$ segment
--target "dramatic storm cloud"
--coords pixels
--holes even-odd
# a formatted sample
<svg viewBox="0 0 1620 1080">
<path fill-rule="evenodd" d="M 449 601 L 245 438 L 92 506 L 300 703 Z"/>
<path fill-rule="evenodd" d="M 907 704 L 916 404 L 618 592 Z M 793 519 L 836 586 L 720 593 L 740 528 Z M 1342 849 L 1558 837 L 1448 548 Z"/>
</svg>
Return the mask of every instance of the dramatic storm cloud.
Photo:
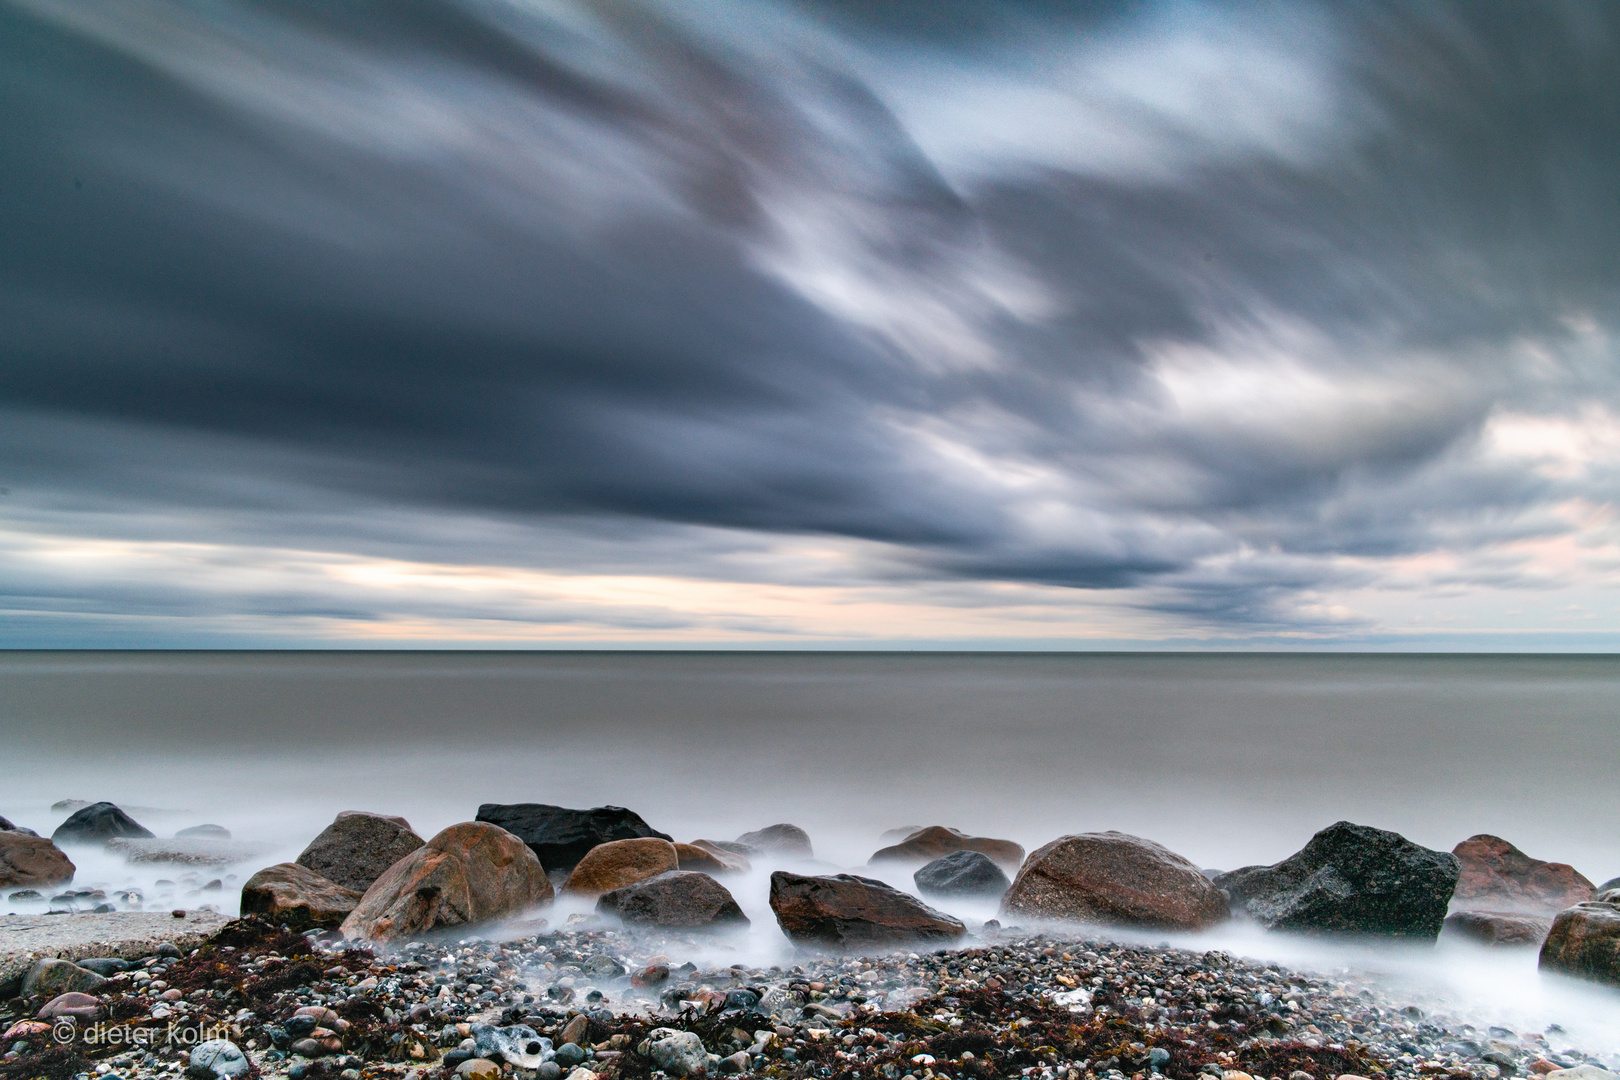
<svg viewBox="0 0 1620 1080">
<path fill-rule="evenodd" d="M 1620 376 L 1620 14 L 1605 4 L 1121 4 L 409 0 L 374 4 L 0 0 L 0 574 L 6 645 L 306 642 L 872 642 L 1291 641 L 1610 645 L 1620 638 Z"/>
</svg>

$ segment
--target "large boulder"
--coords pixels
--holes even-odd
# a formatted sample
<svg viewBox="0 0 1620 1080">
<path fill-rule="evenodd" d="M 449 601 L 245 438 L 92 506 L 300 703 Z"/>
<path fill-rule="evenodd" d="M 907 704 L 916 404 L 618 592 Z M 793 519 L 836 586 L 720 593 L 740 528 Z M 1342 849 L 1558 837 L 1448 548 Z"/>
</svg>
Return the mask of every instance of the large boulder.
<svg viewBox="0 0 1620 1080">
<path fill-rule="evenodd" d="M 710 841 L 698 840 L 688 843 L 675 843 L 680 869 L 712 874 L 719 873 L 744 873 L 751 869 L 751 864 L 746 856 L 722 847 Z"/>
<path fill-rule="evenodd" d="M 662 873 L 647 880 L 603 894 L 597 902 L 597 911 L 617 915 L 625 924 L 687 929 L 749 925 L 749 920 L 726 888 L 706 873 L 676 870 Z"/>
<path fill-rule="evenodd" d="M 655 838 L 672 841 L 672 837 L 651 828 L 639 815 L 623 807 L 606 806 L 580 810 L 542 804 L 482 804 L 474 820 L 492 823 L 520 837 L 548 870 L 571 870 L 591 849 L 609 842 L 641 838 Z"/>
<path fill-rule="evenodd" d="M 784 934 L 794 943 L 839 951 L 849 951 L 900 945 L 951 944 L 966 933 L 963 923 L 880 881 L 854 875 L 806 876 L 779 871 L 772 873 L 769 903 Z"/>
<path fill-rule="evenodd" d="M 75 864 L 51 840 L 17 830 L 0 831 L 0 887 L 47 887 L 72 881 L 76 870 Z"/>
<path fill-rule="evenodd" d="M 1595 887 L 1595 891 L 1599 895 L 1613 890 L 1620 889 L 1620 877 L 1610 879 Z"/>
<path fill-rule="evenodd" d="M 1540 968 L 1620 988 L 1620 904 L 1601 901 L 1590 901 L 1576 905 L 1557 914 L 1541 948 L 1538 962 Z"/>
<path fill-rule="evenodd" d="M 155 834 L 145 828 L 111 802 L 97 802 L 76 810 L 53 832 L 51 840 L 59 845 L 74 844 L 102 844 L 114 838 L 153 838 Z"/>
<path fill-rule="evenodd" d="M 316 926 L 338 927 L 360 902 L 363 893 L 338 884 L 297 863 L 282 863 L 257 871 L 243 886 L 240 905 L 241 915 L 261 915 L 273 923 L 283 923 L 300 930 Z"/>
<path fill-rule="evenodd" d="M 1544 916 L 1519 912 L 1495 912 L 1466 910 L 1454 912 L 1447 916 L 1443 925 L 1443 933 L 1450 937 L 1459 937 L 1494 946 L 1536 946 L 1542 943 L 1550 929 L 1552 920 Z"/>
<path fill-rule="evenodd" d="M 296 859 L 296 863 L 341 886 L 362 894 L 392 866 L 424 845 L 423 839 L 403 823 L 404 819 L 363 812 L 344 811 L 315 838 Z"/>
<path fill-rule="evenodd" d="M 1229 894 L 1233 908 L 1241 908 L 1266 928 L 1277 930 L 1361 934 L 1434 940 L 1441 930 L 1459 874 L 1459 863 L 1455 855 L 1422 847 L 1393 832 L 1341 821 L 1317 833 L 1298 853 L 1275 865 L 1247 867 L 1217 876 L 1214 883 Z"/>
<path fill-rule="evenodd" d="M 495 826 L 479 821 L 450 826 L 394 865 L 375 881 L 340 927 L 346 937 L 384 942 L 417 935 L 439 928 L 471 925 L 514 915 L 553 898 L 553 889 L 537 857 L 519 838 Z"/>
<path fill-rule="evenodd" d="M 1551 915 L 1563 909 L 1594 898 L 1594 885 L 1567 864 L 1546 862 L 1532 858 L 1504 839 L 1481 833 L 1459 843 L 1452 852 L 1459 862 L 1459 877 L 1452 899 L 1452 907 L 1463 910 L 1518 911 Z"/>
<path fill-rule="evenodd" d="M 1011 881 L 989 856 L 977 851 L 959 850 L 929 862 L 914 873 L 913 878 L 918 889 L 922 894 L 949 897 L 1001 897 L 1010 887 Z"/>
<path fill-rule="evenodd" d="M 1227 904 L 1219 891 L 1193 863 L 1152 841 L 1113 831 L 1062 836 L 1031 853 L 1002 900 L 1003 915 L 1069 920 L 1153 928 L 1196 930 L 1214 925 L 1228 918 Z"/>
<path fill-rule="evenodd" d="M 806 831 L 792 824 L 780 823 L 740 835 L 735 842 L 745 848 L 743 854 L 760 853 L 784 857 L 809 859 L 814 857 L 810 837 Z"/>
<path fill-rule="evenodd" d="M 1002 866 L 1016 869 L 1023 861 L 1025 852 L 1021 845 L 1011 841 L 969 836 L 955 829 L 941 826 L 932 826 L 913 833 L 900 842 L 880 849 L 871 856 L 870 863 L 893 862 L 929 862 L 956 851 L 964 850 L 982 853 Z"/>
<path fill-rule="evenodd" d="M 606 843 L 593 848 L 577 863 L 562 888 L 564 892 L 593 898 L 679 868 L 679 860 L 675 845 L 670 841 L 657 838 L 637 838 Z"/>
</svg>

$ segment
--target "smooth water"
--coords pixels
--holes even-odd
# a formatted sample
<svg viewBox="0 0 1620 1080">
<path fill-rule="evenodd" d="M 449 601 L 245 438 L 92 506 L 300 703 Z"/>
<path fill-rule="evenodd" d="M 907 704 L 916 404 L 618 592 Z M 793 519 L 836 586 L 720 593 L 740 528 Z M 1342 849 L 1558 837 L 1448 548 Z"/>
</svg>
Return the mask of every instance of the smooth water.
<svg viewBox="0 0 1620 1080">
<path fill-rule="evenodd" d="M 1597 883 L 1619 874 L 1620 662 L 1606 657 L 1103 654 L 414 653 L 0 653 L 0 814 L 46 833 L 65 816 L 48 808 L 65 797 L 117 801 L 160 836 L 207 820 L 271 848 L 264 863 L 292 856 L 342 808 L 405 814 L 423 836 L 472 816 L 481 801 L 628 806 L 677 839 L 726 839 L 778 820 L 810 830 L 818 857 L 839 868 L 861 867 L 886 829 L 939 823 L 1036 846 L 1067 832 L 1116 829 L 1152 838 L 1212 869 L 1279 860 L 1339 818 L 1390 829 L 1442 850 L 1477 832 L 1500 834 L 1537 858 L 1568 862 Z M 1536 974 L 1534 951 L 1493 951 L 1446 941 L 1433 949 L 1368 949 L 1267 935 L 1237 924 L 1185 942 L 1316 969 L 1369 971 L 1414 1000 L 1479 1021 L 1535 1031 L 1558 1021 L 1591 1051 L 1620 1052 L 1620 996 Z M 231 888 L 204 894 L 175 874 L 74 851 L 82 882 L 144 885 L 167 876 L 177 902 L 234 905 Z M 733 887 L 755 927 L 732 947 L 756 957 L 786 955 L 765 903 L 764 867 Z M 969 907 L 958 913 L 981 921 L 994 912 Z"/>
</svg>

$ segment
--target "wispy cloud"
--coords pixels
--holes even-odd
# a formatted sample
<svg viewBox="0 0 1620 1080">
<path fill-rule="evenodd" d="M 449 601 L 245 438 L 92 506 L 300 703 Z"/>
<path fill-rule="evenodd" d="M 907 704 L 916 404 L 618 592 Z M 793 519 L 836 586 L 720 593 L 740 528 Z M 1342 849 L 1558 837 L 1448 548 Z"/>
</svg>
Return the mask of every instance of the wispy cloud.
<svg viewBox="0 0 1620 1080">
<path fill-rule="evenodd" d="M 440 1 L 367 10 L 141 0 L 111 6 L 0 0 L 0 487 L 0 578 L 15 644 L 172 641 L 825 642 L 963 641 L 1384 642 L 1400 635 L 1614 633 L 1620 391 L 1617 379 L 1619 19 L 1591 5 L 1460 3 L 1401 7 L 1170 2 L 1130 8 L 934 3 L 912 11 L 835 3 Z"/>
</svg>

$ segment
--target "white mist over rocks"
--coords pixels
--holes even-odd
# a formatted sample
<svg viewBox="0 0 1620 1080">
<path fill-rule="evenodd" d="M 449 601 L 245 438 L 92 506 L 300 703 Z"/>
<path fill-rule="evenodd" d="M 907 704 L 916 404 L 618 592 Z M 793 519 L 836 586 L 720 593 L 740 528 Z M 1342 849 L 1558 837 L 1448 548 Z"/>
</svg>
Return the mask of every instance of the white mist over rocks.
<svg viewBox="0 0 1620 1080">
<path fill-rule="evenodd" d="M 857 871 L 911 891 L 910 867 L 865 866 L 890 828 L 942 824 L 1035 847 L 1066 833 L 1115 829 L 1154 839 L 1210 869 L 1281 860 L 1340 818 L 1389 829 L 1442 851 L 1481 831 L 1503 836 L 1538 858 L 1568 862 L 1594 882 L 1620 875 L 1620 838 L 1613 829 L 1620 792 L 1579 780 L 1570 763 L 1617 759 L 1620 666 L 1608 658 L 1108 655 L 435 654 L 10 654 L 0 658 L 0 715 L 8 749 L 0 766 L 1 815 L 47 835 L 68 813 L 50 806 L 65 798 L 115 801 L 160 837 L 209 822 L 264 850 L 254 863 L 222 869 L 130 864 L 100 849 L 72 847 L 78 886 L 140 889 L 147 906 L 214 906 L 234 915 L 242 880 L 261 866 L 293 858 L 341 809 L 405 815 L 423 837 L 472 816 L 483 801 L 626 806 L 678 840 L 723 839 L 788 820 L 811 832 L 820 872 Z M 1444 938 L 1434 947 L 1375 945 L 1268 934 L 1243 920 L 1197 935 L 1083 932 L 1229 953 L 1298 969 L 1372 977 L 1396 997 L 1479 1026 L 1545 1032 L 1599 1054 L 1620 1053 L 1620 994 L 1538 973 L 1533 949 L 1492 949 Z M 753 925 L 693 951 L 698 965 L 791 963 L 793 952 L 766 904 L 771 861 L 757 860 L 753 871 L 726 882 Z M 997 914 L 993 901 L 936 903 L 974 928 Z M 595 905 L 564 897 L 544 914 L 554 926 Z"/>
</svg>

